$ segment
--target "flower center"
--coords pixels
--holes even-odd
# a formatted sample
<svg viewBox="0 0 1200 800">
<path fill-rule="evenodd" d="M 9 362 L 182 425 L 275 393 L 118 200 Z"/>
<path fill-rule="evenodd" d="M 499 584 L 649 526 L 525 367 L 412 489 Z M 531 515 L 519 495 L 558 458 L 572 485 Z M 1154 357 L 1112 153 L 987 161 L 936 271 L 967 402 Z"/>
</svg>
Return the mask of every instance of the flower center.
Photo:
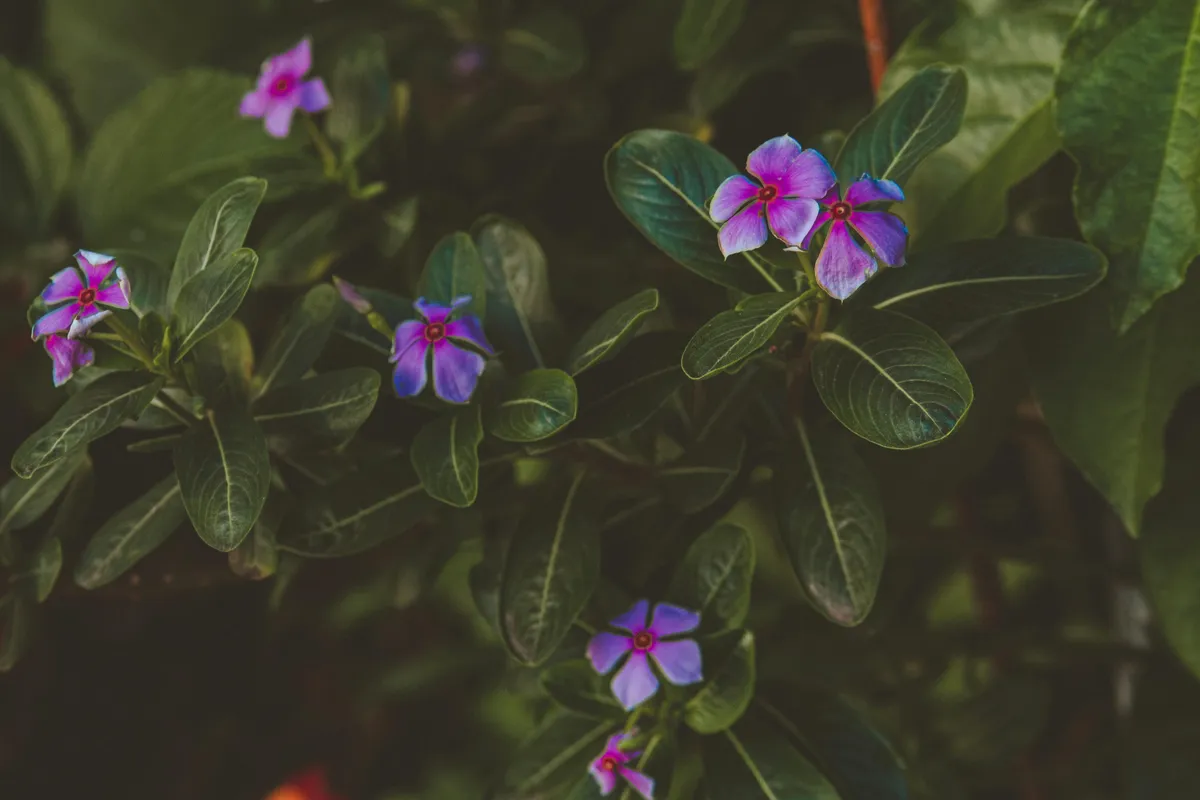
<svg viewBox="0 0 1200 800">
<path fill-rule="evenodd" d="M 600 765 L 603 770 L 612 772 L 617 767 L 617 759 L 612 756 L 604 756 L 601 760 Z"/>
<path fill-rule="evenodd" d="M 94 302 L 96 295 L 96 290 L 92 288 L 85 288 L 80 293 L 78 298 L 80 303 L 86 305 L 92 304 Z"/>
<path fill-rule="evenodd" d="M 834 219 L 842 220 L 847 218 L 851 214 L 852 208 L 849 204 L 843 201 L 839 201 L 831 207 L 831 213 Z"/>
<path fill-rule="evenodd" d="M 778 190 L 776 186 L 772 185 L 765 185 L 758 191 L 757 196 L 760 201 L 769 202 L 775 199 L 778 195 Z"/>
<path fill-rule="evenodd" d="M 654 643 L 654 637 L 649 631 L 642 631 L 634 636 L 633 641 L 634 648 L 640 651 L 644 651 L 649 650 Z"/>
<path fill-rule="evenodd" d="M 424 333 L 425 339 L 429 342 L 435 342 L 445 338 L 446 333 L 444 323 L 437 322 L 427 324 Z"/>
<path fill-rule="evenodd" d="M 289 75 L 285 75 L 276 79 L 270 86 L 270 95 L 277 97 L 281 97 L 290 93 L 294 86 L 295 81 L 293 77 Z"/>
</svg>

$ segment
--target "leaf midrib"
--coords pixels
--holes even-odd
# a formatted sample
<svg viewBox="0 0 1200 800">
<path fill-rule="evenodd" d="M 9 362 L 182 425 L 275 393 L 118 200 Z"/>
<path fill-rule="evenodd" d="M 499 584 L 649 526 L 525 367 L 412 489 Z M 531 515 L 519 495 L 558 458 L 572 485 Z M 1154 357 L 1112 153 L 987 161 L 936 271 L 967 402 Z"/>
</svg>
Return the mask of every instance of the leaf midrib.
<svg viewBox="0 0 1200 800">
<path fill-rule="evenodd" d="M 873 306 L 876 310 L 882 310 L 897 303 L 933 292 L 945 290 L 952 290 L 958 287 L 979 284 L 1052 280 L 1050 281 L 1085 279 L 1090 276 L 1086 273 L 1073 273 L 1069 274 L 1043 275 L 1013 275 L 966 279 L 958 281 L 934 284 L 905 292 L 883 300 Z"/>
<path fill-rule="evenodd" d="M 243 268 L 233 275 L 223 288 L 220 294 L 183 338 L 177 351 L 176 359 L 187 353 L 196 342 L 192 342 L 192 337 L 201 329 L 207 320 L 221 304 L 225 299 L 231 290 L 236 289 L 241 277 L 245 271 L 244 264 Z M 197 273 L 197 278 L 204 273 Z M 251 263 L 248 258 L 245 263 Z M 247 287 L 243 287 L 243 294 Z M 183 288 L 186 289 L 186 283 Z"/>
<path fill-rule="evenodd" d="M 864 360 L 889 382 L 914 406 L 941 432 L 943 426 L 926 410 L 924 405 L 918 401 L 876 361 L 868 354 L 852 342 L 833 332 L 826 332 L 821 335 L 822 340 L 838 343 L 850 350 Z"/>
<path fill-rule="evenodd" d="M 544 629 L 552 582 L 561 548 L 562 539 L 566 529 L 566 522 L 574 502 L 575 495 L 586 473 L 580 472 L 575 478 L 568 490 L 558 517 L 545 572 L 541 594 L 535 615 L 536 623 L 533 627 L 534 636 L 531 651 L 537 654 Z"/>
<path fill-rule="evenodd" d="M 105 575 L 116 554 L 122 553 L 128 543 L 170 501 L 173 497 L 182 491 L 177 480 L 173 486 L 140 517 L 129 527 L 124 535 L 119 538 L 116 544 L 108 549 L 108 554 L 102 559 L 98 561 L 96 566 L 89 570 L 89 574 L 96 574 Z"/>
<path fill-rule="evenodd" d="M 803 422 L 797 417 L 795 421 L 808 467 L 812 476 L 828 532 L 832 541 L 848 595 L 856 614 L 860 613 L 860 605 L 841 542 L 833 512 L 829 502 L 824 482 L 820 472 Z"/>
<path fill-rule="evenodd" d="M 116 396 L 107 401 L 90 409 L 64 428 L 61 434 L 45 452 L 29 475 L 46 466 L 45 460 L 58 446 L 61 441 L 79 424 L 104 409 L 131 396 L 135 395 L 144 390 L 154 382 L 151 382 Z M 50 463 L 60 460 L 61 456 Z"/>
</svg>

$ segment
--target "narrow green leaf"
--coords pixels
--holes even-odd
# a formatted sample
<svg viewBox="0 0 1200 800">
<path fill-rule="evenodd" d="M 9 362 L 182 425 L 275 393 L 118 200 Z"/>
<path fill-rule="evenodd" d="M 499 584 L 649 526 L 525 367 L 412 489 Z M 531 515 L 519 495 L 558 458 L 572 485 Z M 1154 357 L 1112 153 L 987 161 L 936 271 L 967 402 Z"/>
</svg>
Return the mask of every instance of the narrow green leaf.
<svg viewBox="0 0 1200 800">
<path fill-rule="evenodd" d="M 744 18 L 748 0 L 685 0 L 682 12 L 674 30 L 674 52 L 676 63 L 685 70 L 694 70 L 718 52 L 729 39 L 736 33 Z"/>
<path fill-rule="evenodd" d="M 347 202 L 323 204 L 316 208 L 306 206 L 291 208 L 277 215 L 272 215 L 272 221 L 258 239 L 255 250 L 259 257 L 259 266 L 255 273 L 253 288 L 272 287 L 305 287 L 322 278 L 340 254 L 336 235 L 342 219 L 353 213 Z"/>
<path fill-rule="evenodd" d="M 48 598 L 57 582 L 62 567 L 63 557 L 61 541 L 55 537 L 48 537 L 35 554 L 31 563 L 31 576 L 34 582 L 34 589 L 37 602 L 42 603 Z"/>
<path fill-rule="evenodd" d="M 214 331 L 237 311 L 250 287 L 257 264 L 257 257 L 253 250 L 244 248 L 227 254 L 198 274 L 183 287 L 175 304 L 172 324 L 176 359 L 180 358 L 206 336 Z"/>
<path fill-rule="evenodd" d="M 667 596 L 672 602 L 701 613 L 703 632 L 718 632 L 736 628 L 743 624 L 750 606 L 751 585 L 755 569 L 755 552 L 753 539 L 745 529 L 732 523 L 720 523 L 703 534 L 692 544 L 673 577 Z"/>
<path fill-rule="evenodd" d="M 506 69 L 527 80 L 536 83 L 545 83 L 565 80 L 580 71 L 586 63 L 587 56 L 586 43 L 578 22 L 574 16 L 558 8 L 546 7 L 534 13 L 517 26 L 504 30 L 500 50 L 500 60 Z"/>
<path fill-rule="evenodd" d="M 586 772 L 588 762 L 601 752 L 607 738 L 620 728 L 613 720 L 601 720 L 568 712 L 550 714 L 521 746 L 508 764 L 505 783 L 518 797 L 537 797 L 549 790 L 574 786 Z"/>
<path fill-rule="evenodd" d="M 587 660 L 574 660 L 555 664 L 543 670 L 541 677 L 541 685 L 548 695 L 564 709 L 597 719 L 624 720 L 626 713 L 617 701 L 609 685 L 609 679 L 596 673 Z"/>
<path fill-rule="evenodd" d="M 332 73 L 331 95 L 337 99 L 328 112 L 325 125 L 329 138 L 341 144 L 343 163 L 353 163 L 383 130 L 390 103 L 391 86 L 386 49 L 383 37 L 377 33 L 368 33 L 354 39 L 341 53 Z"/>
<path fill-rule="evenodd" d="M 841 800 L 837 791 L 786 735 L 776 722 L 753 705 L 733 727 L 703 741 L 706 781 L 709 796 L 723 800 L 791 800 L 798 797 L 807 800 Z"/>
<path fill-rule="evenodd" d="M 70 175 L 73 158 L 70 126 L 62 110 L 47 87 L 32 73 L 14 66 L 0 56 L 0 129 L 15 146 L 24 175 L 24 182 L 33 200 L 32 218 L 29 222 L 36 232 L 44 232 L 66 188 Z M 8 185 L 5 192 L 14 190 Z"/>
<path fill-rule="evenodd" d="M 95 473 L 93 463 L 90 457 L 83 460 L 57 506 L 46 534 L 46 538 L 55 538 L 64 543 L 71 543 L 90 516 L 91 504 L 95 489 Z"/>
<path fill-rule="evenodd" d="M 188 375 L 190 388 L 211 405 L 226 402 L 246 403 L 250 395 L 250 384 L 254 366 L 254 353 L 248 330 L 238 319 L 232 318 L 226 320 L 209 335 L 198 341 L 192 352 L 191 364 L 192 370 Z"/>
<path fill-rule="evenodd" d="M 28 478 L 11 477 L 0 490 L 0 537 L 7 536 L 10 532 L 22 529 L 36 521 L 52 507 L 88 458 L 87 449 L 80 448 L 72 451 L 66 456 Z"/>
<path fill-rule="evenodd" d="M 372 412 L 378 398 L 381 381 L 379 373 L 372 368 L 351 368 L 322 374 L 277 390 L 256 402 L 253 408 L 254 418 L 266 436 L 271 449 L 281 454 L 326 449 L 340 446 L 350 440 Z"/>
<path fill-rule="evenodd" d="M 262 510 L 270 484 L 270 464 L 267 443 L 262 431 L 247 411 L 237 405 L 208 411 L 205 418 L 190 428 L 172 452 L 184 506 L 200 538 L 211 547 L 224 553 L 234 549 L 249 532 Z"/>
<path fill-rule="evenodd" d="M 9 592 L 0 602 L 0 672 L 5 673 L 10 671 L 29 648 L 31 642 L 35 620 L 34 613 L 35 599 L 32 592 L 25 587 L 18 585 L 10 588 Z"/>
<path fill-rule="evenodd" d="M 614 357 L 624 347 L 635 334 L 646 316 L 658 308 L 659 295 L 656 289 L 646 289 L 612 307 L 593 323 L 574 346 L 567 358 L 565 370 L 574 377 L 601 361 Z"/>
<path fill-rule="evenodd" d="M 340 309 L 341 302 L 335 289 L 326 283 L 311 288 L 269 345 L 254 381 L 256 397 L 261 397 L 276 388 L 299 380 L 311 369 L 327 342 Z"/>
<path fill-rule="evenodd" d="M 174 306 L 185 285 L 198 275 L 242 247 L 258 207 L 266 192 L 267 183 L 259 178 L 247 177 L 232 181 L 216 191 L 205 200 L 192 218 L 183 236 L 169 281 L 166 298 L 168 305 Z"/>
<path fill-rule="evenodd" d="M 501 440 L 515 442 L 530 442 L 544 439 L 563 429 L 575 419 L 577 411 L 577 393 L 575 384 L 569 375 L 559 370 L 541 369 L 525 373 L 507 385 L 495 404 L 489 408 L 487 415 L 487 431 Z"/>
<path fill-rule="evenodd" d="M 457 232 L 443 238 L 435 245 L 426 262 L 418 287 L 418 294 L 428 302 L 449 306 L 457 297 L 468 296 L 472 299 L 460 312 L 474 315 L 483 320 L 485 316 L 487 296 L 487 283 L 483 262 L 470 234 Z"/>
<path fill-rule="evenodd" d="M 635 339 L 620 356 L 599 366 L 582 376 L 577 384 L 581 400 L 578 419 L 570 428 L 570 436 L 580 438 L 607 438 L 634 430 L 647 421 L 687 380 L 679 364 L 685 336 L 675 331 L 650 332 Z"/>
<path fill-rule="evenodd" d="M 23 442 L 12 458 L 11 466 L 18 476 L 25 478 L 65 457 L 76 449 L 113 431 L 125 420 L 139 415 L 148 405 L 163 384 L 163 379 L 146 373 L 130 372 L 116 372 L 102 376 L 68 399 L 45 425 Z"/>
<path fill-rule="evenodd" d="M 435 499 L 452 506 L 465 507 L 474 504 L 478 492 L 479 472 L 478 446 L 483 437 L 480 407 L 470 406 L 447 413 L 424 426 L 416 435 L 410 451 L 411 462 L 425 489 Z"/>
<path fill-rule="evenodd" d="M 285 496 L 273 490 L 263 510 L 249 535 L 234 550 L 230 551 L 228 559 L 231 571 L 240 577 L 252 580 L 262 580 L 275 574 L 278 567 L 279 553 L 276 544 L 276 535 L 282 520 L 285 508 Z"/>
<path fill-rule="evenodd" d="M 722 498 L 741 471 L 746 448 L 745 438 L 739 432 L 716 435 L 697 445 L 679 459 L 661 467 L 657 470 L 666 499 L 674 507 L 687 514 L 697 513 Z"/>
<path fill-rule="evenodd" d="M 947 437 L 966 414 L 974 397 L 970 380 L 953 352 L 932 329 L 901 314 L 860 308 L 852 312 L 832 331 L 825 332 L 812 354 L 812 377 L 828 409 L 851 431 L 875 444 L 893 449 L 905 449 L 933 443 Z"/>
<path fill-rule="evenodd" d="M 720 313 L 703 325 L 690 340 L 682 356 L 682 367 L 685 374 L 694 380 L 702 380 L 713 376 L 739 363 L 766 344 L 791 311 L 800 303 L 804 295 L 792 292 L 778 292 L 747 297 L 731 310 Z"/>
<path fill-rule="evenodd" d="M 732 632 L 737 638 L 737 643 L 732 652 L 709 676 L 700 690 L 684 707 L 683 717 L 686 724 L 700 734 L 716 734 L 732 726 L 745 712 L 754 696 L 755 680 L 755 649 L 753 632 Z"/>
<path fill-rule="evenodd" d="M 175 475 L 170 475 L 137 500 L 107 520 L 88 542 L 75 567 L 74 581 L 84 589 L 96 589 L 115 580 L 156 549 L 186 520 L 187 514 L 180 493 L 180 487 Z"/>
</svg>

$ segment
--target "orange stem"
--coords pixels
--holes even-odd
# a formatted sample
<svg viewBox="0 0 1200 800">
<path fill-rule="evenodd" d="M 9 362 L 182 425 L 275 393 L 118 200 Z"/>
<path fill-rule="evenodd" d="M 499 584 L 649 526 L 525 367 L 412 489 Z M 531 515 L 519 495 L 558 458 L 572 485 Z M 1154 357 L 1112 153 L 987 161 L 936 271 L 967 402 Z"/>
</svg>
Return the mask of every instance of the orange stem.
<svg viewBox="0 0 1200 800">
<path fill-rule="evenodd" d="M 886 69 L 888 60 L 886 23 L 882 6 L 883 0 L 859 0 L 859 7 L 872 89 L 877 95 Z"/>
</svg>

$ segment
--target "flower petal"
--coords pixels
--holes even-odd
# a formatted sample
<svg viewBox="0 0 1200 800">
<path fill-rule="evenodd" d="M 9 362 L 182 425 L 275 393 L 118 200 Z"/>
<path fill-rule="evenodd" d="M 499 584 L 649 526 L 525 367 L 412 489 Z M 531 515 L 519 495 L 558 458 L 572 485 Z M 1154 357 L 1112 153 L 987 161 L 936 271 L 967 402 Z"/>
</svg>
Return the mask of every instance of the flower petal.
<svg viewBox="0 0 1200 800">
<path fill-rule="evenodd" d="M 766 184 L 778 186 L 788 179 L 790 165 L 804 150 L 795 139 L 787 134 L 768 140 L 751 152 L 747 159 L 747 171 Z"/>
<path fill-rule="evenodd" d="M 294 101 L 282 100 L 270 104 L 265 116 L 265 129 L 270 136 L 279 139 L 284 139 L 289 135 L 291 122 L 296 107 Z"/>
<path fill-rule="evenodd" d="M 429 323 L 444 323 L 455 308 L 452 306 L 446 306 L 435 303 L 427 302 L 424 297 L 420 297 L 413 304 L 414 309 Z"/>
<path fill-rule="evenodd" d="M 619 769 L 621 777 L 645 800 L 653 800 L 654 780 L 644 774 L 626 767 L 623 767 Z"/>
<path fill-rule="evenodd" d="M 604 755 L 610 755 L 624 763 L 629 760 L 630 755 L 621 749 L 626 740 L 636 734 L 636 729 L 627 733 L 623 731 L 617 733 L 610 736 L 607 742 Z"/>
<path fill-rule="evenodd" d="M 791 199 L 779 198 L 767 204 L 766 213 L 770 229 L 778 238 L 791 245 L 799 245 L 804 241 L 811 230 L 820 210 L 818 203 L 813 199 Z"/>
<path fill-rule="evenodd" d="M 904 194 L 899 185 L 890 180 L 876 180 L 865 174 L 861 178 L 850 186 L 845 195 L 845 201 L 854 207 L 865 203 L 885 201 L 892 202 L 900 202 L 904 200 Z"/>
<path fill-rule="evenodd" d="M 813 238 L 819 231 L 825 223 L 832 219 L 832 215 L 830 211 L 822 209 L 813 224 L 808 233 L 804 238 L 799 247 L 803 250 L 809 250 Z"/>
<path fill-rule="evenodd" d="M 50 311 L 35 322 L 32 331 L 32 338 L 35 340 L 47 334 L 63 332 L 67 331 L 75 317 L 83 308 L 79 303 L 71 303 Z"/>
<path fill-rule="evenodd" d="M 281 71 L 285 70 L 294 76 L 298 77 L 304 75 L 311 69 L 312 61 L 311 40 L 305 36 L 295 47 L 275 57 L 274 66 Z"/>
<path fill-rule="evenodd" d="M 602 796 L 607 796 L 611 794 L 616 787 L 617 780 L 615 772 L 604 769 L 601 765 L 602 757 L 591 762 L 589 769 L 590 773 L 596 781 Z"/>
<path fill-rule="evenodd" d="M 368 314 L 373 310 L 373 306 L 367 298 L 360 293 L 354 285 L 335 276 L 331 278 L 337 290 L 344 301 L 360 314 Z"/>
<path fill-rule="evenodd" d="M 46 338 L 45 347 L 53 362 L 53 382 L 56 387 L 60 386 L 72 377 L 76 371 L 90 365 L 94 362 L 94 350 L 81 341 L 71 341 L 62 336 L 52 335 Z"/>
<path fill-rule="evenodd" d="M 666 637 L 689 632 L 695 629 L 700 625 L 701 615 L 688 609 L 667 603 L 658 603 L 654 610 L 650 628 L 656 637 Z"/>
<path fill-rule="evenodd" d="M 845 223 L 839 220 L 833 223 L 816 263 L 816 275 L 818 284 L 833 297 L 843 300 L 847 298 L 864 283 L 869 276 L 875 272 L 876 266 L 875 260 L 854 241 Z"/>
<path fill-rule="evenodd" d="M 98 290 L 95 297 L 95 302 L 111 307 L 125 309 L 129 308 L 129 302 L 124 289 L 118 282 L 107 287 Z"/>
<path fill-rule="evenodd" d="M 426 326 L 424 322 L 413 320 L 400 323 L 395 330 L 391 355 L 388 361 L 395 363 L 415 342 L 424 341 L 424 333 Z"/>
<path fill-rule="evenodd" d="M 303 83 L 300 87 L 299 94 L 299 106 L 308 113 L 315 113 L 328 108 L 331 104 L 331 98 L 322 80 L 318 78 Z"/>
<path fill-rule="evenodd" d="M 767 225 L 763 215 L 764 203 L 754 202 L 726 222 L 719 231 L 718 238 L 721 251 L 726 258 L 734 254 L 755 249 L 766 243 L 768 236 Z"/>
<path fill-rule="evenodd" d="M 122 267 L 118 266 L 116 270 L 118 285 L 128 308 L 132 304 L 132 290 L 131 283 L 125 271 Z"/>
<path fill-rule="evenodd" d="M 702 659 L 699 645 L 692 638 L 678 641 L 657 641 L 651 654 L 667 681 L 680 687 L 702 681 Z"/>
<path fill-rule="evenodd" d="M 615 696 L 626 711 L 630 711 L 655 694 L 658 688 L 659 682 L 648 662 L 645 652 L 632 652 L 624 666 L 616 675 L 611 683 L 611 687 Z"/>
<path fill-rule="evenodd" d="M 113 312 L 108 310 L 95 310 L 95 306 L 90 306 L 91 310 L 86 316 L 82 315 L 75 318 L 72 322 L 68 331 L 67 338 L 71 340 L 79 339 L 84 336 L 99 322 L 112 315 Z"/>
<path fill-rule="evenodd" d="M 73 267 L 67 267 L 51 276 L 50 283 L 41 294 L 42 300 L 49 304 L 53 304 L 76 298 L 85 287 L 78 270 Z"/>
<path fill-rule="evenodd" d="M 822 154 L 813 149 L 808 149 L 799 154 L 789 165 L 785 176 L 777 185 L 781 196 L 788 197 L 798 197 L 816 199 L 826 197 L 830 188 L 836 186 L 836 174 Z"/>
<path fill-rule="evenodd" d="M 723 223 L 731 217 L 746 204 L 755 199 L 761 188 L 743 175 L 737 174 L 728 178 L 720 184 L 713 197 L 710 204 L 710 216 L 714 222 Z"/>
<path fill-rule="evenodd" d="M 426 354 L 429 349 L 428 343 L 423 338 L 414 341 L 403 350 L 398 352 L 392 359 L 396 364 L 393 375 L 393 384 L 398 397 L 411 397 L 419 395 L 425 386 L 427 381 Z"/>
<path fill-rule="evenodd" d="M 905 224 L 901 218 L 888 212 L 875 212 L 853 211 L 849 217 L 850 224 L 874 251 L 879 260 L 890 266 L 902 266 L 905 262 L 905 250 L 908 232 Z"/>
<path fill-rule="evenodd" d="M 116 262 L 113 257 L 106 255 L 83 250 L 79 250 L 73 255 L 84 275 L 88 287 L 98 289 L 108 278 L 116 267 Z"/>
<path fill-rule="evenodd" d="M 446 335 L 452 338 L 466 340 L 485 352 L 489 354 L 495 354 L 483 331 L 481 324 L 477 317 L 469 315 L 457 320 L 445 324 Z"/>
<path fill-rule="evenodd" d="M 256 89 L 245 94 L 239 107 L 239 112 L 240 116 L 248 118 L 260 118 L 264 116 L 267 110 L 269 97 L 266 91 Z"/>
<path fill-rule="evenodd" d="M 643 599 L 638 601 L 625 613 L 609 622 L 612 627 L 632 633 L 636 633 L 645 629 L 649 610 L 649 602 Z"/>
<path fill-rule="evenodd" d="M 596 634 L 590 639 L 586 649 L 587 656 L 596 672 L 601 675 L 609 673 L 626 653 L 632 649 L 632 644 L 628 637 L 606 632 L 601 632 Z"/>
<path fill-rule="evenodd" d="M 433 343 L 434 357 L 434 390 L 438 397 L 450 403 L 465 403 L 469 401 L 486 364 L 485 359 L 480 355 L 460 347 L 448 340 L 443 339 Z"/>
</svg>

